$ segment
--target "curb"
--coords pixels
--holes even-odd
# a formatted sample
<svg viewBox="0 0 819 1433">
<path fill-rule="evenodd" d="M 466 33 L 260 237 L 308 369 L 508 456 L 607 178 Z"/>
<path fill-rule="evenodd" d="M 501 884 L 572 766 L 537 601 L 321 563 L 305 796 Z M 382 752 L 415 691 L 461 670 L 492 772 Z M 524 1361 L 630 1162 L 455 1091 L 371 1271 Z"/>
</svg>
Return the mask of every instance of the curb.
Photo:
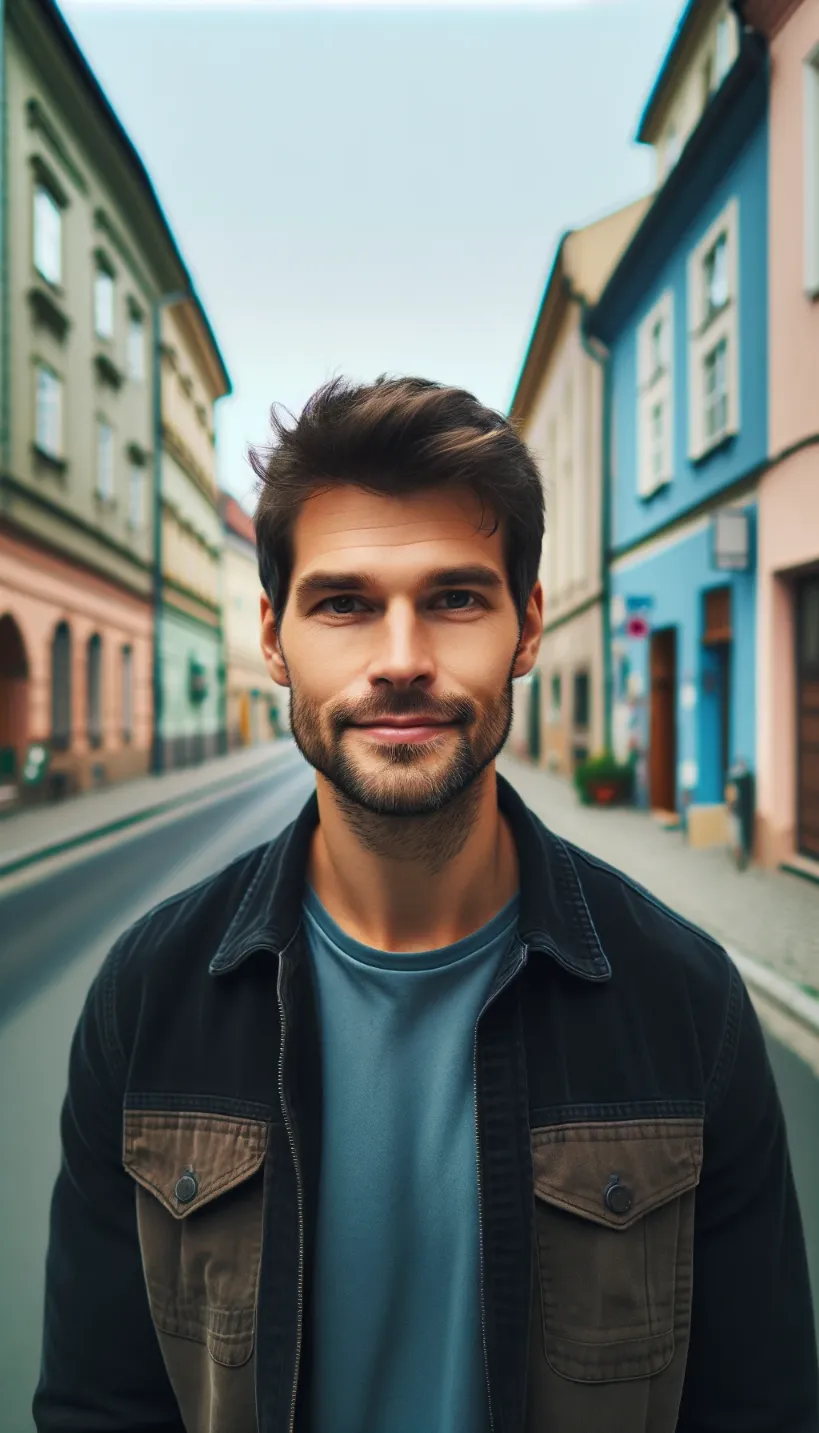
<svg viewBox="0 0 819 1433">
<path fill-rule="evenodd" d="M 814 1034 L 819 1036 L 819 999 L 810 995 L 794 982 L 780 975 L 757 961 L 729 948 L 727 952 L 739 971 L 746 984 L 768 998 L 773 1003 L 797 1020 Z"/>
<path fill-rule="evenodd" d="M 225 774 L 186 793 L 136 809 L 120 817 L 75 833 L 69 837 L 25 853 L 0 864 L 0 880 L 45 861 L 173 810 L 195 805 L 204 798 L 216 795 L 224 789 L 240 790 L 242 786 L 251 782 L 258 773 L 258 769 L 253 767 L 246 771 Z M 286 744 L 289 750 L 295 750 L 293 743 L 282 743 L 282 753 Z M 264 764 L 260 759 L 259 770 Z"/>
</svg>

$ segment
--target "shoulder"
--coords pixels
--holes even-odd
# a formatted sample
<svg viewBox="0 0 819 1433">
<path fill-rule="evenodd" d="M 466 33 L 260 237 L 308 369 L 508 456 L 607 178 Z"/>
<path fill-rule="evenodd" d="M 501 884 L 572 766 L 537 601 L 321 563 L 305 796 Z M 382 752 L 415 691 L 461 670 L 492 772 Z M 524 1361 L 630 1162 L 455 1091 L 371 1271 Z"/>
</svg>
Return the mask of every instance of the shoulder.
<svg viewBox="0 0 819 1433">
<path fill-rule="evenodd" d="M 618 869 L 579 847 L 564 842 L 576 871 L 598 937 L 612 969 L 612 979 L 632 1002 L 640 1002 L 662 1027 L 664 1011 L 677 1018 L 682 1008 L 693 1026 L 702 1055 L 705 1077 L 716 1075 L 726 1059 L 730 1060 L 736 1028 L 746 997 L 740 974 L 721 942 L 657 898 L 652 892 Z"/>
<path fill-rule="evenodd" d="M 124 930 L 109 951 L 98 978 L 111 1021 L 120 1032 L 119 1043 L 131 1043 L 126 1031 L 133 1031 L 141 1010 L 187 999 L 198 984 L 207 981 L 209 961 L 241 909 L 244 900 L 266 859 L 270 858 L 275 842 L 255 847 L 215 873 L 154 906 Z"/>
</svg>

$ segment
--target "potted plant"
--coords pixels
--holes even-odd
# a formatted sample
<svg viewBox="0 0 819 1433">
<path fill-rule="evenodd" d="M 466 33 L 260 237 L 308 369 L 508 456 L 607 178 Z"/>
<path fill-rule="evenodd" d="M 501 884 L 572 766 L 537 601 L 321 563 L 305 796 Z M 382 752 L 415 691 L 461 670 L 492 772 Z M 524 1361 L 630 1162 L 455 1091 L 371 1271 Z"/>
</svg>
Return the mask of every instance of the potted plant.
<svg viewBox="0 0 819 1433">
<path fill-rule="evenodd" d="M 605 752 L 579 763 L 575 769 L 574 780 L 580 799 L 584 804 L 605 805 L 622 804 L 631 800 L 633 788 L 633 764 L 618 762 L 611 753 Z"/>
</svg>

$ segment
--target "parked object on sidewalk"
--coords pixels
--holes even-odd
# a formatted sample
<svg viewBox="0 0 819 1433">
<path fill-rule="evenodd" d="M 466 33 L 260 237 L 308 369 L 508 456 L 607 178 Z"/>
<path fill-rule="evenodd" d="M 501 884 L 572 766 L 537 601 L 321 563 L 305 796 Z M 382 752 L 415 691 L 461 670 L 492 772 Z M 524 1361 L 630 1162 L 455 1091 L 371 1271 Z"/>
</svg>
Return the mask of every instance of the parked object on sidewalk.
<svg viewBox="0 0 819 1433">
<path fill-rule="evenodd" d="M 576 766 L 574 781 L 581 800 L 584 804 L 606 805 L 620 805 L 632 800 L 634 773 L 632 764 L 619 762 L 609 753 L 602 753 Z"/>
<path fill-rule="evenodd" d="M 739 760 L 729 769 L 725 793 L 728 821 L 728 841 L 729 847 L 738 868 L 743 871 L 749 863 L 753 847 L 754 811 L 754 777 L 743 761 Z"/>
</svg>

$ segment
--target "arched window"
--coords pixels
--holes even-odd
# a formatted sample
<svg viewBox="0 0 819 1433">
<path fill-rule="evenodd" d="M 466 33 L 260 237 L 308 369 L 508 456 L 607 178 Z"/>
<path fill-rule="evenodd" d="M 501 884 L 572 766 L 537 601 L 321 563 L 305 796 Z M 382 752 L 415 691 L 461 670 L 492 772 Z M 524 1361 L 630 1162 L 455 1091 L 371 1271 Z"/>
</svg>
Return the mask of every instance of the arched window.
<svg viewBox="0 0 819 1433">
<path fill-rule="evenodd" d="M 87 727 L 89 743 L 94 747 L 99 747 L 102 743 L 102 637 L 98 634 L 93 634 L 88 641 L 87 656 Z"/>
<path fill-rule="evenodd" d="M 55 750 L 67 750 L 71 743 L 71 633 L 67 622 L 63 621 L 56 626 L 52 643 L 51 666 L 52 745 Z"/>
<path fill-rule="evenodd" d="M 122 738 L 124 743 L 130 743 L 133 736 L 133 653 L 131 645 L 124 645 L 121 650 L 122 664 L 121 672 L 122 686 Z"/>
</svg>

